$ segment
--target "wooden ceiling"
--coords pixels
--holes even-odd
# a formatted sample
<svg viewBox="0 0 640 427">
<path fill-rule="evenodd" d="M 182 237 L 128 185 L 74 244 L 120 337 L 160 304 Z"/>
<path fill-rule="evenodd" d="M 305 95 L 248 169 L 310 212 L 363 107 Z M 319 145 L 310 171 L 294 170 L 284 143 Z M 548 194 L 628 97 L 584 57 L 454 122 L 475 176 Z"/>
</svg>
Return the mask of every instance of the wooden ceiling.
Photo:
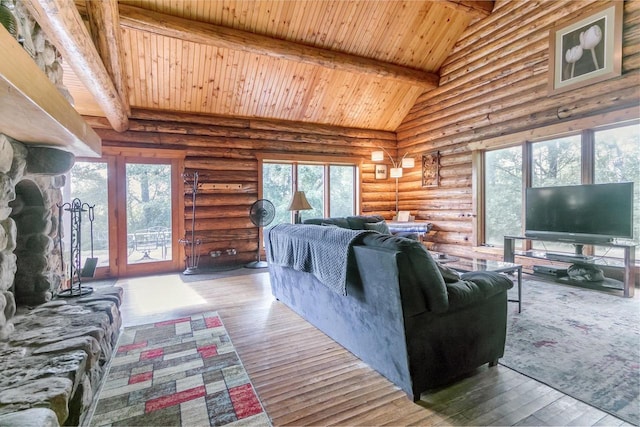
<svg viewBox="0 0 640 427">
<path fill-rule="evenodd" d="M 24 0 L 46 33 L 51 30 L 64 59 L 65 83 L 75 100 L 75 108 L 80 114 L 107 117 L 115 130 L 124 130 L 137 109 L 284 120 L 380 130 L 395 130 L 421 93 L 438 87 L 438 71 L 456 42 L 469 24 L 488 15 L 494 6 L 492 1 L 291 0 L 135 0 L 71 1 L 77 10 L 60 12 L 67 0 Z M 91 64 L 90 54 L 68 48 L 71 43 L 83 44 L 91 33 L 101 64 Z M 90 30 L 84 35 L 74 28 L 72 11 Z M 113 86 L 101 80 L 95 68 L 103 65 Z M 54 33 L 67 31 L 71 41 Z"/>
</svg>

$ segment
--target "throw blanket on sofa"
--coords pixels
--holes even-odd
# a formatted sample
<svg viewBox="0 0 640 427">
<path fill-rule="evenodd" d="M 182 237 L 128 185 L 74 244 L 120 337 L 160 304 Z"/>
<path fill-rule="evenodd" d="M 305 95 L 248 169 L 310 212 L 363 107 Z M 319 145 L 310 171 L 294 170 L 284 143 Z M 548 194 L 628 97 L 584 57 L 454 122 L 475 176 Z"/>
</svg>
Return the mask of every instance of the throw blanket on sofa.
<svg viewBox="0 0 640 427">
<path fill-rule="evenodd" d="M 366 230 L 352 230 L 335 227 L 329 227 L 313 225 L 303 225 L 277 224 L 266 233 L 267 261 L 274 264 L 313 274 L 319 281 L 340 295 L 346 295 L 347 269 L 352 246 L 359 236 L 375 232 Z"/>
</svg>

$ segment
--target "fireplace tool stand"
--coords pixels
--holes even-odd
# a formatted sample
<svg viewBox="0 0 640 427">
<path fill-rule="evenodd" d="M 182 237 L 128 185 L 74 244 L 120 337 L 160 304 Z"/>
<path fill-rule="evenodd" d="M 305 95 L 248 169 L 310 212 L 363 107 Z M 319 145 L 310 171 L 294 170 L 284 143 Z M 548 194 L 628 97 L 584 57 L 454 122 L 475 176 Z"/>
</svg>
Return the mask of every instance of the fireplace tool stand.
<svg viewBox="0 0 640 427">
<path fill-rule="evenodd" d="M 70 213 L 70 261 L 69 265 L 70 279 L 71 286 L 67 289 L 63 290 L 58 293 L 58 297 L 69 298 L 87 295 L 93 292 L 93 287 L 82 286 L 81 242 L 82 242 L 81 230 L 82 220 L 82 213 L 89 211 L 90 220 L 93 221 L 93 210 L 96 205 L 90 205 L 86 203 L 82 203 L 80 199 L 76 198 L 70 203 L 66 203 L 58 205 L 59 213 L 59 226 L 58 230 L 60 241 L 62 240 L 61 233 L 63 210 Z M 92 245 L 93 247 L 93 235 L 91 235 Z M 64 261 L 63 263 L 63 271 L 64 269 Z"/>
<path fill-rule="evenodd" d="M 187 173 L 183 173 L 184 182 L 191 185 L 192 189 L 192 208 L 191 239 L 180 239 L 178 243 L 185 245 L 189 250 L 187 255 L 186 268 L 182 274 L 189 275 L 198 274 L 199 272 L 198 266 L 200 257 L 199 249 L 198 246 L 202 243 L 200 239 L 195 239 L 196 203 L 196 197 L 198 189 L 198 172 L 196 170 L 191 174 Z"/>
</svg>

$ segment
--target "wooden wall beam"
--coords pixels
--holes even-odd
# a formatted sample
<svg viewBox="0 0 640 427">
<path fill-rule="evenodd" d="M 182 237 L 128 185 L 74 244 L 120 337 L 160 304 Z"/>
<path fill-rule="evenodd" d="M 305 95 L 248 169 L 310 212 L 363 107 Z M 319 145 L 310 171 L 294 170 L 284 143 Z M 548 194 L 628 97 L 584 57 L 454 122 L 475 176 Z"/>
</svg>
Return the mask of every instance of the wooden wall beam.
<svg viewBox="0 0 640 427">
<path fill-rule="evenodd" d="M 91 36 L 104 65 L 119 94 L 127 116 L 130 116 L 130 108 L 128 98 L 128 88 L 126 84 L 126 80 L 124 66 L 122 60 L 124 56 L 122 48 L 122 41 L 117 0 L 106 0 L 100 1 L 86 0 L 86 12 Z"/>
<path fill-rule="evenodd" d="M 73 0 L 23 0 L 24 4 L 46 34 L 54 43 L 65 59 L 85 86 L 92 94 L 115 130 L 120 131 L 126 130 L 128 126 L 128 116 L 119 94 L 110 78 Z"/>
<path fill-rule="evenodd" d="M 399 81 L 403 83 L 430 89 L 437 87 L 439 79 L 437 74 L 340 52 L 332 51 L 302 44 L 273 38 L 240 30 L 190 20 L 122 4 L 119 8 L 121 25 L 132 29 L 197 43 L 219 47 L 319 66 L 327 68 L 362 74 Z"/>
</svg>

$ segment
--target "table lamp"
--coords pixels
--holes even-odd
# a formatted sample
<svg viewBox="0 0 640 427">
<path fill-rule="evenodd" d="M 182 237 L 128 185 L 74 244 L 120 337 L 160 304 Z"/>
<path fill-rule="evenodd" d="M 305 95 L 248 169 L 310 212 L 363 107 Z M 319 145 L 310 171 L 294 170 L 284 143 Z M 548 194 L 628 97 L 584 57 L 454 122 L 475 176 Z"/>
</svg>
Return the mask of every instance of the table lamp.
<svg viewBox="0 0 640 427">
<path fill-rule="evenodd" d="M 307 200 L 304 191 L 295 191 L 292 199 L 290 204 L 288 208 L 289 211 L 294 211 L 294 223 L 297 224 L 301 223 L 301 219 L 300 212 L 302 210 L 309 210 L 313 209 Z"/>
</svg>

